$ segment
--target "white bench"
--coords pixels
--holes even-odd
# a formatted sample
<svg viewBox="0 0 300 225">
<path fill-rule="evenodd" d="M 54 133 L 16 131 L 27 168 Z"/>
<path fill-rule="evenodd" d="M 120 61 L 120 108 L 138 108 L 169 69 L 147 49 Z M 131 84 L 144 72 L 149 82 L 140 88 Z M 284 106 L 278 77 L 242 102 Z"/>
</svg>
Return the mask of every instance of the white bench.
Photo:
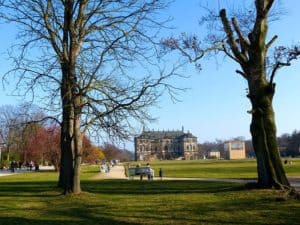
<svg viewBox="0 0 300 225">
<path fill-rule="evenodd" d="M 143 177 L 143 176 L 147 175 L 149 177 L 147 178 L 153 179 L 154 174 L 154 170 L 149 167 L 137 167 L 133 168 L 132 167 L 128 168 L 128 177 L 132 179 L 135 177 L 133 176 L 140 176 L 142 181 Z"/>
</svg>

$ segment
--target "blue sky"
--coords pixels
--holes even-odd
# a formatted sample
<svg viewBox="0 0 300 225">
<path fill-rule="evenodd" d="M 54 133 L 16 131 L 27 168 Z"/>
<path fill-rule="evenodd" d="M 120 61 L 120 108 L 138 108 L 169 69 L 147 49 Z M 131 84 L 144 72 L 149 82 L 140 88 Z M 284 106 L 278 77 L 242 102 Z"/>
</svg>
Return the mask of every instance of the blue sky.
<svg viewBox="0 0 300 225">
<path fill-rule="evenodd" d="M 250 139 L 249 126 L 251 119 L 251 115 L 246 113 L 251 107 L 246 96 L 246 91 L 247 85 L 243 78 L 234 72 L 239 66 L 228 59 L 223 59 L 217 61 L 213 59 L 209 61 L 202 61 L 202 70 L 199 74 L 192 65 L 186 66 L 183 70 L 192 77 L 186 81 L 182 82 L 191 89 L 181 95 L 182 102 L 174 104 L 166 98 L 161 102 L 159 109 L 154 110 L 154 114 L 160 119 L 155 123 L 149 125 L 149 129 L 181 129 L 181 126 L 190 131 L 197 136 L 200 143 L 206 141 L 212 141 L 216 139 L 228 139 L 238 136 L 243 136 Z M 291 133 L 294 129 L 300 130 L 300 120 L 299 116 L 300 106 L 300 90 L 299 86 L 300 80 L 300 62 L 294 62 L 292 66 L 280 70 L 275 79 L 277 86 L 276 94 L 274 100 L 274 105 L 278 135 L 285 133 Z M 288 1 L 278 1 L 278 5 L 285 13 L 279 21 L 275 21 L 269 27 L 269 32 L 270 36 L 277 34 L 279 37 L 274 45 L 293 44 L 300 43 L 300 31 L 297 27 L 300 20 L 300 1 L 296 0 L 290 0 Z M 200 5 L 207 1 L 194 0 L 184 1 L 177 0 L 172 6 L 169 11 L 174 18 L 173 23 L 177 28 L 169 33 L 175 35 L 181 32 L 188 32 L 197 34 L 201 36 L 201 29 L 198 25 L 199 18 L 201 17 L 201 10 Z M 233 2 L 238 2 L 229 0 L 219 1 L 211 1 L 212 5 L 223 7 L 225 8 Z"/>
<path fill-rule="evenodd" d="M 250 139 L 249 127 L 251 116 L 246 113 L 251 107 L 246 96 L 246 82 L 238 75 L 234 71 L 238 69 L 238 65 L 226 59 L 221 58 L 217 61 L 213 59 L 208 61 L 203 61 L 202 66 L 203 70 L 199 72 L 195 70 L 193 65 L 187 65 L 183 68 L 182 73 L 192 76 L 188 79 L 177 82 L 178 86 L 190 88 L 179 96 L 182 102 L 173 103 L 167 95 L 163 96 L 158 107 L 152 109 L 153 116 L 158 118 L 157 122 L 148 125 L 148 129 L 161 130 L 166 130 L 181 129 L 182 126 L 198 137 L 198 142 L 211 141 L 218 139 L 228 139 L 238 136 L 243 136 Z M 280 70 L 275 80 L 277 84 L 276 94 L 274 100 L 274 105 L 278 134 L 289 133 L 296 129 L 300 130 L 300 121 L 299 117 L 300 107 L 300 103 L 299 99 L 300 95 L 300 62 L 294 62 L 292 66 Z M 214 0 L 208 1 L 194 0 L 176 0 L 165 13 L 173 18 L 172 25 L 176 28 L 163 32 L 167 36 L 172 35 L 176 36 L 183 32 L 198 34 L 200 37 L 203 32 L 202 28 L 198 26 L 198 22 L 201 16 L 201 11 L 200 4 L 207 4 L 204 2 L 210 2 L 211 6 L 222 7 L 226 7 L 237 1 L 229 0 Z M 279 0 L 278 4 L 286 13 L 282 16 L 280 20 L 271 24 L 269 30 L 270 36 L 277 34 L 279 37 L 274 45 L 287 44 L 295 44 L 300 43 L 300 29 L 298 29 L 298 24 L 300 20 L 300 0 Z M 1 25 L 0 48 L 0 53 L 4 53 L 13 42 L 15 30 L 7 25 Z M 16 97 L 8 96 L 12 86 L 8 86 L 5 91 L 0 87 L 1 104 L 17 104 Z M 0 57 L 0 74 L 7 70 L 9 65 L 5 58 Z"/>
</svg>

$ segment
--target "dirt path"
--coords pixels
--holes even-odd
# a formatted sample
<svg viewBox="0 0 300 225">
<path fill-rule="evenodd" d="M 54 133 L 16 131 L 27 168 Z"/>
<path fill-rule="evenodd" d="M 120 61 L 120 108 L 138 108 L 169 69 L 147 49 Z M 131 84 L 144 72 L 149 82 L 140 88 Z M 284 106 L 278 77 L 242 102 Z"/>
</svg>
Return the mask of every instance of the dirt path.
<svg viewBox="0 0 300 225">
<path fill-rule="evenodd" d="M 4 176 L 13 175 L 12 173 L 0 173 L 0 177 Z"/>
<path fill-rule="evenodd" d="M 13 173 L 9 170 L 0 170 L 0 177 L 4 176 L 8 176 L 10 175 L 19 174 L 23 172 L 18 170 L 17 170 Z"/>
<path fill-rule="evenodd" d="M 103 173 L 105 172 L 100 173 L 100 172 L 93 178 L 96 179 L 127 179 L 126 175 L 125 177 L 125 173 L 124 166 L 122 165 L 117 165 L 113 167 L 112 166 L 109 173 Z"/>
</svg>

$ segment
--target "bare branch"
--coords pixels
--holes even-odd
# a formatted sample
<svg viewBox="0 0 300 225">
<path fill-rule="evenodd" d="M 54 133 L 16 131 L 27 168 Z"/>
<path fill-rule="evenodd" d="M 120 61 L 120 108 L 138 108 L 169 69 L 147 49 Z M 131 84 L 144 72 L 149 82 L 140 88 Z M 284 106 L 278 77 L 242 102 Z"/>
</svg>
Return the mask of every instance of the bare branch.
<svg viewBox="0 0 300 225">
<path fill-rule="evenodd" d="M 225 9 L 223 9 L 220 11 L 220 15 L 221 19 L 224 29 L 225 32 L 227 36 L 229 44 L 236 58 L 239 60 L 240 64 L 244 64 L 247 62 L 247 58 L 239 50 L 237 46 L 236 42 L 234 38 L 234 35 L 229 22 L 227 18 Z"/>
<path fill-rule="evenodd" d="M 235 18 L 232 18 L 232 23 L 237 34 L 238 35 L 241 49 L 241 52 L 244 56 L 247 51 L 248 53 L 248 49 L 250 45 L 250 43 L 244 36 L 241 32 L 240 28 L 239 27 L 238 23 Z"/>
<path fill-rule="evenodd" d="M 236 70 L 235 72 L 241 75 L 245 78 L 247 79 L 247 75 L 243 72 L 239 70 Z"/>
<path fill-rule="evenodd" d="M 270 48 L 271 45 L 275 42 L 278 37 L 276 34 L 274 37 L 273 35 L 273 37 L 266 45 L 267 50 L 269 48 Z"/>
<path fill-rule="evenodd" d="M 298 59 L 300 55 L 300 51 L 299 46 L 294 46 L 290 48 L 284 46 L 280 46 L 275 48 L 274 57 L 273 55 L 274 60 L 274 64 L 272 67 L 269 84 L 273 84 L 274 83 L 274 79 L 277 71 L 281 68 L 286 66 L 290 66 L 292 61 L 296 60 Z"/>
</svg>

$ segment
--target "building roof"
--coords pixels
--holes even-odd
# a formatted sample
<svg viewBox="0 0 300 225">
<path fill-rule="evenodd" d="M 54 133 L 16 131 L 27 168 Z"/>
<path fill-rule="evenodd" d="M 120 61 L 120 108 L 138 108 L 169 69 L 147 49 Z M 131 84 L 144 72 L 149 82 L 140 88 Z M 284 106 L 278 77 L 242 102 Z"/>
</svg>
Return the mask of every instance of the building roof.
<svg viewBox="0 0 300 225">
<path fill-rule="evenodd" d="M 152 139 L 160 139 L 164 138 L 167 139 L 184 138 L 196 138 L 196 137 L 192 135 L 192 134 L 188 132 L 189 133 L 184 133 L 184 131 L 143 131 L 142 134 L 137 137 L 137 138 Z"/>
<path fill-rule="evenodd" d="M 246 142 L 242 140 L 228 140 L 223 143 L 229 143 L 242 142 Z"/>
<path fill-rule="evenodd" d="M 189 133 L 185 133 L 183 136 L 183 138 L 196 138 L 196 136 L 195 136 L 188 132 Z"/>
</svg>

